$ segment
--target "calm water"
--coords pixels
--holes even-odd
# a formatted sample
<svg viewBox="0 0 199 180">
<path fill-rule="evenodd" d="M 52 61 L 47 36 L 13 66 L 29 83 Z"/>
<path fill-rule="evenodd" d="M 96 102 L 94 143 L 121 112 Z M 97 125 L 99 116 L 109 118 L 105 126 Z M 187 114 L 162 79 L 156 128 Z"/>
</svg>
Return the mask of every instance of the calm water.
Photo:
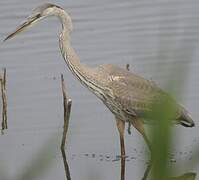
<svg viewBox="0 0 199 180">
<path fill-rule="evenodd" d="M 72 179 L 86 179 L 90 176 L 98 175 L 98 179 L 119 179 L 120 173 L 120 163 L 116 157 L 120 152 L 118 135 L 113 116 L 96 97 L 79 84 L 69 71 L 63 61 L 58 46 L 58 36 L 60 29 L 60 25 L 56 18 L 49 18 L 27 32 L 8 42 L 0 44 L 0 68 L 6 67 L 8 75 L 8 115 L 9 129 L 4 136 L 0 136 L 0 162 L 10 177 L 14 177 L 28 165 L 31 159 L 35 157 L 36 153 L 53 134 L 59 132 L 61 136 L 63 121 L 62 97 L 60 85 L 60 73 L 64 73 L 68 91 L 73 101 L 72 111 L 69 130 L 69 138 L 67 146 L 67 153 Z M 199 95 L 199 75 L 198 71 L 199 65 L 198 59 L 199 55 L 199 27 L 198 23 L 199 17 L 199 4 L 197 0 L 163 0 L 159 1 L 151 0 L 127 0 L 123 1 L 115 0 L 88 0 L 82 1 L 64 0 L 51 1 L 63 7 L 72 15 L 74 30 L 71 37 L 73 46 L 83 62 L 93 66 L 108 63 L 116 64 L 124 67 L 126 63 L 130 64 L 132 70 L 145 77 L 156 81 L 160 86 L 164 87 L 164 82 L 169 76 L 169 71 L 174 65 L 181 66 L 188 66 L 186 82 L 183 88 L 178 86 L 180 78 L 174 77 L 177 93 L 182 92 L 181 102 L 185 105 L 192 115 L 197 125 L 194 129 L 188 129 L 181 127 L 175 127 L 175 144 L 171 151 L 174 155 L 173 166 L 181 165 L 178 169 L 178 175 L 190 171 L 197 172 L 197 168 L 193 169 L 184 163 L 191 158 L 198 143 Z M 31 10 L 45 1 L 37 0 L 5 0 L 0 2 L 0 36 L 1 40 L 29 15 Z M 141 180 L 146 165 L 145 156 L 146 147 L 143 143 L 142 137 L 132 128 L 132 135 L 126 134 L 127 167 L 126 172 L 127 179 Z M 56 150 L 54 165 L 38 179 L 47 180 L 64 179 L 65 175 L 60 151 Z M 157 61 L 161 67 L 156 69 Z"/>
</svg>

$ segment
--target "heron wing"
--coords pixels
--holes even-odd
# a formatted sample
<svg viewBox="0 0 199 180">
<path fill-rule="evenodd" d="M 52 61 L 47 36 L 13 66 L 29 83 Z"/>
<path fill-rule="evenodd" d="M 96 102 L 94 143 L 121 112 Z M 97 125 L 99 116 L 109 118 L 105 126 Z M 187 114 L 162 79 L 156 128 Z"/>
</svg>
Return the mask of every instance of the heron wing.
<svg viewBox="0 0 199 180">
<path fill-rule="evenodd" d="M 150 111 L 151 105 L 154 101 L 154 99 L 156 99 L 161 95 L 167 94 L 165 93 L 152 81 L 147 80 L 137 75 L 122 68 L 116 67 L 118 66 L 109 65 L 105 65 L 103 66 L 104 72 L 106 72 L 109 78 L 108 84 L 108 88 L 112 91 L 114 98 L 114 100 L 120 108 L 121 108 L 127 113 L 134 116 L 142 116 L 145 112 Z"/>
</svg>

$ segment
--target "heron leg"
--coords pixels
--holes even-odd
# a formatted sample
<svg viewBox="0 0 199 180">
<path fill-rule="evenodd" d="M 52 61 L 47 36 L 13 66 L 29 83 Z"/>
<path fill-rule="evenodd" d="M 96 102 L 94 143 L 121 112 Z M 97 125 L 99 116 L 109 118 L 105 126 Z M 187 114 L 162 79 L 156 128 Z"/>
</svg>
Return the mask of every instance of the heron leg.
<svg viewBox="0 0 199 180">
<path fill-rule="evenodd" d="M 133 119 L 132 124 L 138 131 L 140 133 L 141 133 L 150 151 L 152 152 L 152 149 L 151 144 L 145 132 L 143 121 L 140 119 Z"/>
<path fill-rule="evenodd" d="M 125 122 L 121 120 L 116 119 L 118 120 L 116 120 L 118 130 L 119 132 L 120 140 L 121 152 L 121 156 L 124 157 L 125 157 L 125 151 L 124 136 L 125 126 Z"/>
<path fill-rule="evenodd" d="M 143 177 L 142 180 L 147 180 L 152 167 L 152 162 L 148 162 L 150 163 L 148 164 Z"/>
<path fill-rule="evenodd" d="M 121 155 L 121 180 L 125 180 L 125 151 L 124 136 L 125 126 L 125 122 L 119 119 L 116 119 L 117 126 L 119 133 L 120 139 Z"/>
<path fill-rule="evenodd" d="M 153 158 L 152 147 L 150 142 L 145 132 L 143 121 L 140 119 L 133 119 L 132 124 L 138 131 L 140 133 L 141 133 L 151 153 L 151 159 L 144 174 L 144 176 L 142 180 L 146 180 L 148 176 L 150 171 L 151 171 L 153 163 Z"/>
</svg>

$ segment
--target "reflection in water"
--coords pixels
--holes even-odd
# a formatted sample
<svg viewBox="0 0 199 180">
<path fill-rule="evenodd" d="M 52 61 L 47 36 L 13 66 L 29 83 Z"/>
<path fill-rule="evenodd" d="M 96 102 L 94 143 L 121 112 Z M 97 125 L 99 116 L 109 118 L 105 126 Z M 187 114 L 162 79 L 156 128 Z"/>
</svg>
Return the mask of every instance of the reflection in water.
<svg viewBox="0 0 199 180">
<path fill-rule="evenodd" d="M 197 174 L 192 172 L 187 172 L 189 173 L 183 173 L 185 174 L 175 177 L 169 177 L 168 180 L 196 180 L 196 178 Z M 67 180 L 71 180 L 69 167 L 67 161 L 65 153 L 65 151 L 66 150 L 62 149 L 61 148 L 62 154 L 65 170 Z M 150 162 L 147 166 L 143 176 L 142 180 L 147 180 L 151 178 L 149 177 L 152 166 Z M 121 179 L 125 179 L 125 166 L 121 166 Z M 119 160 L 123 161 L 124 165 L 125 163 L 126 158 L 123 157 Z"/>
<path fill-rule="evenodd" d="M 66 177 L 67 180 L 71 180 L 70 172 L 67 160 L 66 158 L 65 149 L 61 147 L 62 156 L 64 164 L 65 171 Z"/>
</svg>

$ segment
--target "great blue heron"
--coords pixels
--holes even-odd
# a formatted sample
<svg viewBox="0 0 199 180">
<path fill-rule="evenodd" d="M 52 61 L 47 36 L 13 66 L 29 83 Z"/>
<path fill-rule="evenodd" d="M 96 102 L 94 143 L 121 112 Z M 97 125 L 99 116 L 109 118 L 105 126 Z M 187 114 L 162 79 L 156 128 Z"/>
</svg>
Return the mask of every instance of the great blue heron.
<svg viewBox="0 0 199 180">
<path fill-rule="evenodd" d="M 98 66 L 99 67 L 93 68 L 89 67 L 80 63 L 79 58 L 75 52 L 71 45 L 70 38 L 70 33 L 73 27 L 71 18 L 68 13 L 64 11 L 61 7 L 53 4 L 45 4 L 40 6 L 35 9 L 30 17 L 12 33 L 4 39 L 7 40 L 11 38 L 29 27 L 33 25 L 40 20 L 46 17 L 51 16 L 56 16 L 60 21 L 62 25 L 62 31 L 59 37 L 60 50 L 67 65 L 71 71 L 77 78 L 77 79 L 100 99 L 109 109 L 115 116 L 116 122 L 120 137 L 121 152 L 121 156 L 125 158 L 124 134 L 125 122 L 129 122 L 141 133 L 150 149 L 151 147 L 143 126 L 144 113 L 150 110 L 150 105 L 155 100 L 162 95 L 166 95 L 166 93 L 159 88 L 151 81 L 145 79 L 135 74 L 124 69 L 111 64 Z M 189 116 L 187 112 L 181 105 L 177 105 L 177 111 L 175 119 L 174 117 L 176 123 L 180 124 L 187 127 L 193 127 L 194 123 L 190 116 Z"/>
</svg>

